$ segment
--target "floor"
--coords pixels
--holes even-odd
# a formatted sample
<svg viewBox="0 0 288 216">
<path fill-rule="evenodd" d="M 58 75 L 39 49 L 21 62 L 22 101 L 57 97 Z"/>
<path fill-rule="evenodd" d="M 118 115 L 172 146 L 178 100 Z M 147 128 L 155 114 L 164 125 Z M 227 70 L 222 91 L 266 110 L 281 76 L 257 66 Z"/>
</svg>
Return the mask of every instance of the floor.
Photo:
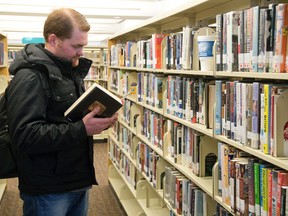
<svg viewBox="0 0 288 216">
<path fill-rule="evenodd" d="M 125 216 L 126 214 L 124 210 L 121 207 L 117 199 L 114 194 L 113 190 L 108 184 L 108 168 L 107 147 L 107 143 L 96 143 L 94 146 L 94 159 L 95 167 L 97 175 L 98 186 L 93 186 L 90 192 L 89 208 L 88 212 L 88 216 Z M 17 178 L 7 179 L 7 187 L 3 197 L 0 203 L 0 216 L 22 216 L 22 201 L 19 197 L 18 182 Z"/>
</svg>

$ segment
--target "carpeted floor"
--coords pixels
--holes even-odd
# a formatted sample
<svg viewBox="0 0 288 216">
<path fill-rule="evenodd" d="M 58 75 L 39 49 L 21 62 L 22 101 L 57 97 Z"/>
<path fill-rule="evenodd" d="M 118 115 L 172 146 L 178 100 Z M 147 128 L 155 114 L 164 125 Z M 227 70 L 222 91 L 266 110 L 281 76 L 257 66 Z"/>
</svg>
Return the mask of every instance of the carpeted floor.
<svg viewBox="0 0 288 216">
<path fill-rule="evenodd" d="M 108 162 L 107 143 L 96 143 L 94 146 L 94 160 L 96 172 L 97 176 L 98 186 L 94 186 L 90 191 L 89 209 L 88 214 L 90 216 L 124 216 L 127 214 L 122 209 L 117 199 L 114 194 L 113 190 L 108 184 Z M 18 182 L 17 177 L 12 179 L 8 179 L 7 183 L 7 187 L 3 197 L 0 203 L 0 216 L 22 216 L 22 201 L 19 197 Z"/>
</svg>

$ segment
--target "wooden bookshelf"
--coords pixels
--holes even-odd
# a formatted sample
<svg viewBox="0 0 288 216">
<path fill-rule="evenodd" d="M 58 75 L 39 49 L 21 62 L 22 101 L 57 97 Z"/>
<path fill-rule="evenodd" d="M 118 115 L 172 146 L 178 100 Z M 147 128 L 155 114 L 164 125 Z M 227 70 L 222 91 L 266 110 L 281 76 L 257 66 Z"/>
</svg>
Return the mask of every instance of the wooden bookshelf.
<svg viewBox="0 0 288 216">
<path fill-rule="evenodd" d="M 287 73 L 273 73 L 216 71 L 216 60 L 214 56 L 214 71 L 199 71 L 197 47 L 193 53 L 193 64 L 190 70 L 158 68 L 144 68 L 142 62 L 138 62 L 130 67 L 125 66 L 125 57 L 120 53 L 115 53 L 115 49 L 121 49 L 125 54 L 125 44 L 128 40 L 136 42 L 149 40 L 152 34 L 171 34 L 181 32 L 184 26 L 200 26 L 195 33 L 199 35 L 205 35 L 205 26 L 215 22 L 216 15 L 236 10 L 243 10 L 264 3 L 260 1 L 214 0 L 196 0 L 177 7 L 169 12 L 152 18 L 132 28 L 121 31 L 111 37 L 108 42 L 108 52 L 112 52 L 107 61 L 112 63 L 108 68 L 109 73 L 108 89 L 122 97 L 133 89 L 133 83 L 137 83 L 136 88 L 136 93 L 128 95 L 125 99 L 125 104 L 121 112 L 117 128 L 109 134 L 109 163 L 116 164 L 112 169 L 118 170 L 118 178 L 123 180 L 128 177 L 121 166 L 123 161 L 136 169 L 138 174 L 134 179 L 135 185 L 140 184 L 151 185 L 150 189 L 161 199 L 172 215 L 181 215 L 171 204 L 152 182 L 150 177 L 141 171 L 141 156 L 138 155 L 142 146 L 149 149 L 149 155 L 157 154 L 166 167 L 172 167 L 184 178 L 189 180 L 202 190 L 209 199 L 207 199 L 208 206 L 206 210 L 209 216 L 216 212 L 216 206 L 220 206 L 232 215 L 236 215 L 229 205 L 224 202 L 219 194 L 219 174 L 218 162 L 213 165 L 212 176 L 202 177 L 184 162 L 178 162 L 178 158 L 171 153 L 171 148 L 177 149 L 171 143 L 171 131 L 167 122 L 171 121 L 182 127 L 193 131 L 211 139 L 215 145 L 222 143 L 269 163 L 284 170 L 288 170 L 288 157 L 275 157 L 265 154 L 261 150 L 252 148 L 230 138 L 215 133 L 215 104 L 208 104 L 206 99 L 204 106 L 205 111 L 211 106 L 213 115 L 208 117 L 208 110 L 205 114 L 205 121 L 199 117 L 200 121 L 193 122 L 182 117 L 183 113 L 170 109 L 168 99 L 169 91 L 168 80 L 172 77 L 191 77 L 200 82 L 203 77 L 208 80 L 251 81 L 259 81 L 288 80 Z M 154 82 L 149 79 L 149 75 L 155 77 L 159 76 L 164 77 L 162 97 L 162 107 L 158 107 L 149 99 L 139 96 L 138 87 L 155 90 Z M 140 189 L 133 199 L 140 207 L 139 212 L 143 212 L 147 215 L 155 215 L 144 209 L 142 200 L 138 200 L 139 196 L 144 197 Z M 159 115 L 165 119 L 162 127 L 164 128 L 163 137 L 157 137 L 153 132 L 156 126 L 162 123 Z M 156 121 L 153 130 L 144 127 L 147 123 L 147 116 Z M 213 118 L 212 127 L 208 127 L 208 118 Z M 139 55 L 136 48 L 130 56 L 136 55 L 136 59 Z M 123 181 L 127 186 L 132 183 Z M 207 157 L 204 153 L 198 157 Z M 133 137 L 133 142 L 126 137 Z M 162 181 L 159 176 L 156 182 Z M 213 53 L 217 52 L 214 47 Z M 209 30 L 211 35 L 213 30 Z M 115 137 L 115 133 L 120 136 Z"/>
<path fill-rule="evenodd" d="M 87 58 L 92 60 L 93 62 L 89 71 L 87 75 L 84 80 L 84 84 L 86 89 L 93 83 L 96 82 L 102 86 L 106 88 L 107 88 L 108 77 L 107 58 L 107 48 L 100 47 L 102 48 L 91 48 L 84 51 L 84 56 Z M 105 141 L 108 137 L 108 131 L 104 131 L 100 134 L 94 135 L 93 138 L 96 142 Z"/>
<path fill-rule="evenodd" d="M 1 92 L 2 90 L 4 91 L 8 84 L 9 76 L 7 62 L 8 57 L 7 54 L 7 39 L 6 35 L 5 35 L 0 32 L 0 42 L 3 49 L 4 50 L 0 50 L 1 54 L 0 52 L 0 78 Z M 5 179 L 1 179 L 0 182 L 0 202 L 2 198 L 5 191 L 6 185 L 6 181 Z"/>
</svg>

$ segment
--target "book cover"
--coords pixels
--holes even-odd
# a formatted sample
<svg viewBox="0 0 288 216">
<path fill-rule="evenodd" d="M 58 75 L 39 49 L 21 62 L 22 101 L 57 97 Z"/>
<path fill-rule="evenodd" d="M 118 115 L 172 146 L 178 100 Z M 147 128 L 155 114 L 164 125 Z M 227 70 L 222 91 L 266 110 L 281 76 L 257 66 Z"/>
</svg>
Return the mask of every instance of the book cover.
<svg viewBox="0 0 288 216">
<path fill-rule="evenodd" d="M 86 113 L 94 109 L 95 106 L 98 106 L 100 109 L 99 114 L 98 112 L 97 117 L 110 117 L 115 113 L 122 107 L 122 103 L 121 99 L 100 85 L 96 83 L 94 83 L 91 87 L 84 92 L 70 107 L 65 111 L 64 116 L 71 121 L 77 121 L 81 119 L 85 114 Z"/>
</svg>

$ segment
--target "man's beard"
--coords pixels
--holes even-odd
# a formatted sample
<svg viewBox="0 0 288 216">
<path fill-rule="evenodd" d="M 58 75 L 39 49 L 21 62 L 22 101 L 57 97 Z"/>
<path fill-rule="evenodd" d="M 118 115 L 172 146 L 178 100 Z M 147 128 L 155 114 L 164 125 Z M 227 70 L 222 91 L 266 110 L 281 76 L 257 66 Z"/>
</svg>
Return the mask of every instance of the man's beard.
<svg viewBox="0 0 288 216">
<path fill-rule="evenodd" d="M 72 60 L 72 67 L 77 67 L 79 63 L 79 57 L 75 57 L 73 58 L 72 58 L 71 62 Z"/>
</svg>

